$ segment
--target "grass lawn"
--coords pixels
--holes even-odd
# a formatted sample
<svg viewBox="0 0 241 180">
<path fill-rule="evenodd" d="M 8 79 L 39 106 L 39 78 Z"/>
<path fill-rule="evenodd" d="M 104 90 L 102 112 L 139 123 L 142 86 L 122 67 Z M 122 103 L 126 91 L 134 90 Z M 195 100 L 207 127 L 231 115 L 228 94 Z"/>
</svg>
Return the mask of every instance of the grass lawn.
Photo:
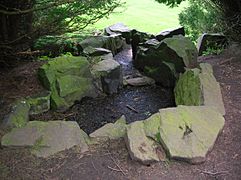
<svg viewBox="0 0 241 180">
<path fill-rule="evenodd" d="M 162 4 L 158 3 L 154 0 L 121 0 L 127 3 L 122 7 L 116 9 L 116 13 L 111 14 L 108 18 L 104 18 L 91 27 L 97 29 L 102 29 L 118 22 L 122 22 L 128 26 L 143 31 L 154 33 L 160 32 L 160 31 L 165 29 L 177 27 L 179 26 L 178 15 L 187 5 L 187 3 L 183 3 L 180 7 L 170 8 Z"/>
</svg>

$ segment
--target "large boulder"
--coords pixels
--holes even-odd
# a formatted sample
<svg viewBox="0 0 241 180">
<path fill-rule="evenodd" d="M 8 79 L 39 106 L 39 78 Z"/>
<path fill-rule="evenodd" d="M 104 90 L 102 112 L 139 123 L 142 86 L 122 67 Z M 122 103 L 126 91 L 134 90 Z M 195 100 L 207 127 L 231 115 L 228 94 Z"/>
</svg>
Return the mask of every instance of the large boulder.
<svg viewBox="0 0 241 180">
<path fill-rule="evenodd" d="M 199 106 L 203 105 L 215 108 L 215 109 L 223 115 L 225 115 L 225 110 L 220 86 L 213 74 L 213 70 L 211 65 L 206 63 L 202 63 L 200 64 L 201 70 L 197 69 L 192 69 L 188 70 L 182 75 L 180 77 L 178 81 L 174 91 L 175 93 L 175 100 L 177 105 Z"/>
<path fill-rule="evenodd" d="M 79 43 L 79 46 L 83 49 L 81 50 L 85 51 L 85 48 L 89 47 L 98 48 L 104 48 L 110 50 L 114 55 L 121 50 L 124 44 L 123 43 L 123 39 L 122 41 L 121 35 L 115 34 L 114 35 L 108 36 L 94 36 L 87 38 Z"/>
<path fill-rule="evenodd" d="M 61 57 L 55 58 L 51 60 L 46 64 L 40 67 L 38 74 L 40 80 L 44 86 L 46 88 L 51 91 L 51 108 L 61 111 L 63 111 L 67 109 L 74 104 L 75 101 L 77 101 L 86 96 L 91 97 L 95 97 L 96 93 L 92 81 L 92 76 L 90 72 L 89 63 L 85 57 L 75 57 L 63 56 Z"/>
<path fill-rule="evenodd" d="M 9 129 L 14 128 L 18 128 L 23 127 L 28 123 L 29 119 L 29 114 L 30 106 L 26 100 L 20 100 L 16 102 L 12 105 L 11 112 L 4 117 L 2 124 L 3 128 Z"/>
<path fill-rule="evenodd" d="M 98 129 L 89 135 L 91 139 L 92 138 L 97 139 L 103 139 L 108 138 L 110 140 L 115 140 L 120 138 L 124 138 L 126 134 L 126 121 L 125 116 L 123 116 L 114 123 L 109 123 Z"/>
<path fill-rule="evenodd" d="M 127 132 L 126 139 L 125 137 L 127 147 L 129 151 L 130 157 L 134 160 L 138 161 L 146 165 L 148 165 L 154 162 L 158 162 L 159 160 L 159 158 L 156 152 L 157 147 L 155 141 L 147 137 L 146 137 L 144 124 L 143 121 L 137 121 L 133 123 L 132 123 L 127 126 Z"/>
<path fill-rule="evenodd" d="M 106 59 L 101 61 L 97 63 L 92 66 L 91 71 L 94 77 L 96 84 L 97 88 L 107 94 L 112 94 L 117 93 L 119 88 L 122 86 L 123 80 L 121 65 L 116 61 L 112 58 L 108 57 Z"/>
<path fill-rule="evenodd" d="M 148 76 L 152 77 L 156 82 L 160 83 L 165 86 L 173 87 L 178 74 L 184 72 L 186 67 L 190 68 L 191 67 L 195 67 L 197 64 L 197 50 L 195 46 L 188 38 L 181 36 L 176 36 L 164 39 L 162 42 L 153 44 L 152 46 L 147 47 L 139 46 L 138 49 L 137 56 L 133 62 L 135 67 L 141 71 L 143 71 Z"/>
<path fill-rule="evenodd" d="M 43 122 L 39 121 L 30 121 L 25 127 L 14 129 L 10 132 L 2 137 L 1 145 L 5 147 L 30 147 L 32 153 L 39 157 L 47 157 L 56 153 L 74 147 L 72 146 L 77 146 L 81 148 L 81 152 L 84 152 L 88 150 L 88 147 L 83 136 L 81 134 L 81 130 L 76 122 L 56 121 Z"/>
<path fill-rule="evenodd" d="M 175 35 L 181 35 L 185 36 L 185 32 L 184 27 L 178 27 L 180 28 L 168 29 L 164 30 L 157 34 L 155 37 L 158 41 L 162 41 L 163 39 L 173 37 Z"/>
<path fill-rule="evenodd" d="M 222 49 L 226 47 L 228 43 L 228 39 L 223 34 L 217 33 L 205 33 L 200 36 L 197 42 L 198 55 L 200 56 L 206 51 L 209 49 L 213 49 L 215 50 Z"/>
<path fill-rule="evenodd" d="M 207 154 L 212 148 L 216 140 L 224 125 L 225 121 L 221 114 L 213 109 L 209 107 L 201 106 L 179 106 L 175 108 L 160 109 L 161 124 L 160 129 L 160 139 L 161 143 L 168 154 L 171 158 L 186 161 L 190 163 L 195 164 L 204 162 Z"/>
</svg>

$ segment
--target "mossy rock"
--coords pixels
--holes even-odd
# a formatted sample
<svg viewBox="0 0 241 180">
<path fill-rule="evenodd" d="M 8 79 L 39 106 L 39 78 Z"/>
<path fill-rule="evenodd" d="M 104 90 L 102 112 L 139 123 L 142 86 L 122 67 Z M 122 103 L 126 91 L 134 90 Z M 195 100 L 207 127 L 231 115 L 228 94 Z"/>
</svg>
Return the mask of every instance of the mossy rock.
<svg viewBox="0 0 241 180">
<path fill-rule="evenodd" d="M 183 75 L 181 75 L 178 81 L 174 90 L 175 94 L 175 100 L 177 105 L 199 106 L 203 105 L 215 108 L 215 109 L 223 115 L 225 115 L 225 110 L 222 95 L 220 86 L 213 74 L 213 70 L 211 65 L 206 63 L 201 63 L 200 66 L 201 70 L 199 69 L 190 69 L 186 71 Z"/>
<path fill-rule="evenodd" d="M 47 64 L 43 65 L 39 70 L 39 78 L 42 83 L 47 89 L 51 91 L 51 108 L 56 110 L 63 111 L 67 109 L 74 104 L 75 101 L 82 100 L 80 99 L 86 96 L 96 97 L 95 91 L 92 80 L 92 76 L 90 70 L 90 65 L 86 57 L 76 57 L 62 56 L 50 60 Z"/>
<path fill-rule="evenodd" d="M 2 126 L 7 129 L 18 128 L 23 127 L 28 123 L 29 119 L 29 114 L 30 106 L 24 98 L 23 100 L 19 100 L 12 105 L 11 112 L 7 115 L 5 117 L 3 121 Z"/>
<path fill-rule="evenodd" d="M 89 135 L 91 139 L 92 138 L 97 139 L 108 138 L 110 140 L 115 140 L 120 138 L 124 138 L 126 134 L 126 121 L 125 116 L 120 117 L 115 123 L 109 123 L 98 129 Z"/>
<path fill-rule="evenodd" d="M 28 99 L 27 97 L 27 101 L 30 106 L 30 111 L 29 113 L 30 115 L 39 114 L 46 112 L 49 110 L 50 110 L 50 100 L 51 92 L 47 91 L 45 92 L 43 92 L 37 95 L 29 97 Z"/>
</svg>

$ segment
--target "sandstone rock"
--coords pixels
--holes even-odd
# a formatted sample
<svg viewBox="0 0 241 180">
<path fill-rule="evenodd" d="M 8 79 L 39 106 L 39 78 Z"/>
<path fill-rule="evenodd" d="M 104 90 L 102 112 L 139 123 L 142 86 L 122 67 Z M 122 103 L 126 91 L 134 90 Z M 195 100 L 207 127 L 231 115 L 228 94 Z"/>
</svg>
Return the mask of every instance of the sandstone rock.
<svg viewBox="0 0 241 180">
<path fill-rule="evenodd" d="M 86 58 L 81 56 L 77 57 L 62 56 L 62 57 L 55 58 L 51 60 L 46 64 L 40 67 L 38 74 L 40 80 L 44 86 L 46 88 L 51 91 L 51 108 L 56 110 L 63 111 L 67 109 L 72 105 L 73 105 L 75 101 L 80 100 L 85 96 L 95 97 L 95 90 L 91 80 L 92 76 L 90 72 L 89 63 Z"/>
<path fill-rule="evenodd" d="M 140 77 L 139 77 L 127 79 L 125 80 L 128 85 L 135 86 L 144 86 L 151 85 L 155 84 L 155 80 L 154 80 L 151 78 L 144 76 Z"/>
<path fill-rule="evenodd" d="M 30 107 L 26 100 L 19 100 L 12 106 L 11 111 L 9 114 L 4 117 L 3 122 L 2 124 L 3 128 L 9 129 L 13 128 L 17 128 L 24 127 L 27 123 L 29 120 L 29 113 Z"/>
<path fill-rule="evenodd" d="M 126 121 L 125 116 L 123 116 L 114 123 L 109 123 L 105 125 L 99 129 L 98 129 L 89 135 L 91 139 L 92 138 L 96 138 L 99 139 L 103 138 L 107 138 L 111 140 L 115 140 L 120 138 L 124 138 L 124 137 L 126 134 Z"/>
<path fill-rule="evenodd" d="M 212 148 L 216 140 L 224 125 L 225 121 L 221 114 L 209 107 L 201 106 L 178 106 L 177 108 L 173 108 L 163 109 L 160 110 L 161 123 L 160 130 L 160 139 L 163 146 L 167 152 L 170 158 L 186 161 L 190 163 L 195 164 L 204 162 L 207 154 Z"/>
<path fill-rule="evenodd" d="M 134 160 L 138 161 L 146 165 L 148 165 L 154 162 L 158 162 L 159 160 L 158 156 L 156 152 L 156 148 L 157 148 L 154 141 L 153 140 L 146 137 L 144 125 L 143 121 L 137 121 L 133 123 L 132 123 L 127 126 L 127 134 L 126 139 L 125 137 L 127 147 L 129 151 L 130 157 Z"/>
<path fill-rule="evenodd" d="M 156 35 L 156 39 L 159 41 L 162 41 L 163 39 L 173 37 L 175 35 L 181 35 L 185 36 L 185 32 L 184 27 L 178 27 L 180 28 L 173 29 L 169 29 L 162 31 Z"/>
<path fill-rule="evenodd" d="M 205 33 L 201 36 L 200 36 L 197 42 L 198 55 L 201 56 L 205 50 L 206 51 L 209 48 L 215 49 L 219 48 L 223 48 L 227 46 L 228 42 L 227 38 L 222 34 L 218 33 Z"/>
<path fill-rule="evenodd" d="M 100 79 L 101 87 L 101 88 L 105 93 L 110 94 L 117 93 L 119 88 L 122 86 L 123 77 L 122 76 L 122 72 L 120 64 L 116 61 L 112 59 L 108 59 L 99 62 L 92 67 L 92 74 L 94 75 L 95 79 Z"/>
<path fill-rule="evenodd" d="M 37 95 L 29 97 L 27 100 L 28 104 L 30 105 L 30 109 L 29 114 L 31 115 L 40 114 L 46 112 L 50 110 L 50 99 L 51 93 L 47 91 L 42 93 L 41 93 Z"/>
<path fill-rule="evenodd" d="M 74 146 L 78 146 L 81 148 L 81 152 L 84 152 L 88 150 L 88 147 L 83 136 L 81 134 L 81 130 L 76 122 L 56 121 L 43 122 L 39 121 L 30 121 L 25 127 L 14 129 L 9 133 L 3 136 L 1 142 L 2 146 L 9 147 L 31 147 L 31 152 L 39 157 L 47 157 L 56 153 L 73 147 Z"/>
<path fill-rule="evenodd" d="M 180 77 L 178 81 L 174 91 L 175 93 L 175 100 L 177 105 L 179 105 L 198 106 L 203 105 L 215 108 L 215 109 L 223 115 L 225 115 L 225 110 L 223 101 L 222 96 L 221 89 L 219 84 L 216 80 L 213 74 L 212 66 L 211 65 L 206 63 L 202 63 L 201 65 L 200 63 L 201 70 L 197 69 L 194 69 L 188 70 L 182 75 Z"/>
</svg>

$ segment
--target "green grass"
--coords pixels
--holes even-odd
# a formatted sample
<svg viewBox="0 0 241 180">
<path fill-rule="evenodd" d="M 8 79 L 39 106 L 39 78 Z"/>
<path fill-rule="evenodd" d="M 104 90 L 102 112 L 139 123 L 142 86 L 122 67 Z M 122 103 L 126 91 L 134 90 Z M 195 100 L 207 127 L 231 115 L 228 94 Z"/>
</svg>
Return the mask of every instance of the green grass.
<svg viewBox="0 0 241 180">
<path fill-rule="evenodd" d="M 107 18 L 102 19 L 91 27 L 97 29 L 102 29 L 118 22 L 122 22 L 129 27 L 137 29 L 143 31 L 152 33 L 156 33 L 162 30 L 170 28 L 174 28 L 179 26 L 178 15 L 187 5 L 187 3 L 183 3 L 180 7 L 170 8 L 162 4 L 158 3 L 154 0 L 121 0 L 127 3 L 122 7 L 118 8 L 115 13 L 113 13 Z"/>
</svg>

